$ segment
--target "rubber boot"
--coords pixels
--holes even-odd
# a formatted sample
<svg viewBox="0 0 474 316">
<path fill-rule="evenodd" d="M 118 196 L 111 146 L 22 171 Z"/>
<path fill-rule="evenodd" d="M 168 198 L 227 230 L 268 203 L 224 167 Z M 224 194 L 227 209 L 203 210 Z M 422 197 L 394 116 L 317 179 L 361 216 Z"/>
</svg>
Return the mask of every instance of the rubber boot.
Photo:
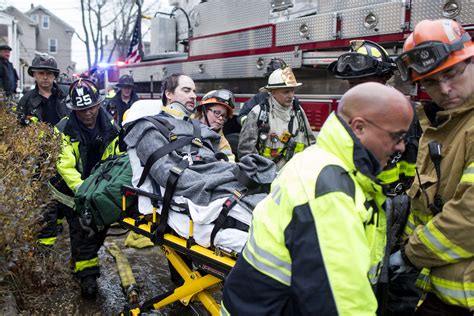
<svg viewBox="0 0 474 316">
<path fill-rule="evenodd" d="M 97 277 L 93 275 L 89 275 L 82 278 L 81 279 L 81 294 L 83 298 L 88 299 L 92 299 L 96 298 L 97 293 L 98 289 L 97 281 L 96 279 Z"/>
</svg>

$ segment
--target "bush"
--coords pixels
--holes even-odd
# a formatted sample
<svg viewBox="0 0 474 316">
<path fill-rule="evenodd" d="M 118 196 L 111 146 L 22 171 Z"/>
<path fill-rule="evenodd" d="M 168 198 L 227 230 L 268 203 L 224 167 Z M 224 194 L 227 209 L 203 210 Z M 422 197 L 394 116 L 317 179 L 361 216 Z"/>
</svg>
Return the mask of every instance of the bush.
<svg viewBox="0 0 474 316">
<path fill-rule="evenodd" d="M 6 110 L 4 105 L 0 103 L 0 225 L 2 229 L 0 236 L 0 293 L 6 293 L 14 291 L 17 299 L 34 288 L 47 286 L 49 278 L 48 267 L 40 262 L 36 249 L 36 236 L 41 228 L 39 223 L 44 209 L 52 202 L 47 185 L 48 181 L 56 172 L 55 164 L 60 150 L 60 137 L 54 133 L 53 128 L 43 123 L 32 124 L 26 127 L 19 126 L 14 114 Z"/>
</svg>

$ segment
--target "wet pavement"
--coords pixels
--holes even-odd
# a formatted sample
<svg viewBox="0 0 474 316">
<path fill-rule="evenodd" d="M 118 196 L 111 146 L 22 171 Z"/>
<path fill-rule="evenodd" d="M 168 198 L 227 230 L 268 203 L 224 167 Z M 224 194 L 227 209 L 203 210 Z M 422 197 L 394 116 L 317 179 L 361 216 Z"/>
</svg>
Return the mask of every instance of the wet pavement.
<svg viewBox="0 0 474 316">
<path fill-rule="evenodd" d="M 119 247 L 130 263 L 140 296 L 140 301 L 146 300 L 175 288 L 170 280 L 168 267 L 165 257 L 158 246 L 140 249 L 124 247 L 125 234 L 121 236 L 108 236 L 103 247 L 99 250 L 99 258 L 101 269 L 101 275 L 98 281 L 99 291 L 96 300 L 86 300 L 81 297 L 79 283 L 70 273 L 65 273 L 64 277 L 69 279 L 63 283 L 68 285 L 62 288 L 48 289 L 48 292 L 36 298 L 35 308 L 28 310 L 41 314 L 96 315 L 118 315 L 127 304 L 126 297 L 122 288 L 115 260 L 106 250 L 107 246 L 114 242 Z M 183 306 L 181 303 L 175 303 L 162 309 L 145 313 L 142 315 L 197 315 L 193 308 Z M 69 265 L 69 236 L 66 228 L 64 233 L 58 236 L 58 241 L 55 247 L 55 260 L 63 261 L 65 265 Z M 113 228 L 109 230 L 109 234 L 120 234 L 125 231 L 120 228 Z M 202 305 L 197 307 L 202 309 Z"/>
</svg>

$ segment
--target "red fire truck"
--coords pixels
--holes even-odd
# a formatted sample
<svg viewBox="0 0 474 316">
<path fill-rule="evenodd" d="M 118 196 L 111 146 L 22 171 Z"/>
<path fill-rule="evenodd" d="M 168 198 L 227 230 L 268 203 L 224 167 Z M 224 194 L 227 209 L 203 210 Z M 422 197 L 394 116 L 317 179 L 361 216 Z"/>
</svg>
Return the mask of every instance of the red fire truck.
<svg viewBox="0 0 474 316">
<path fill-rule="evenodd" d="M 293 68 L 297 81 L 304 83 L 296 91 L 314 130 L 318 131 L 330 112 L 336 109 L 339 97 L 348 87 L 346 82 L 335 78 L 326 70 L 329 63 L 348 50 L 350 40 L 364 38 L 380 43 L 393 57 L 400 53 L 404 40 L 417 23 L 423 19 L 450 18 L 458 20 L 469 30 L 474 30 L 474 2 L 469 0 L 269 0 L 210 0 L 190 5 L 188 0 L 189 11 L 176 7 L 168 14 L 157 13 L 152 21 L 151 36 L 151 53 L 143 58 L 142 62 L 121 67 L 120 74 L 133 74 L 140 96 L 144 98 L 159 98 L 162 79 L 172 73 L 183 73 L 192 77 L 197 85 L 197 92 L 201 95 L 212 89 L 225 88 L 234 92 L 238 102 L 243 102 L 256 93 L 267 82 L 264 73 L 271 58 L 281 58 Z M 395 76 L 391 83 L 406 93 L 417 90 L 404 84 Z M 226 129 L 235 131 L 236 123 Z M 176 6 L 180 1 L 169 1 Z"/>
</svg>

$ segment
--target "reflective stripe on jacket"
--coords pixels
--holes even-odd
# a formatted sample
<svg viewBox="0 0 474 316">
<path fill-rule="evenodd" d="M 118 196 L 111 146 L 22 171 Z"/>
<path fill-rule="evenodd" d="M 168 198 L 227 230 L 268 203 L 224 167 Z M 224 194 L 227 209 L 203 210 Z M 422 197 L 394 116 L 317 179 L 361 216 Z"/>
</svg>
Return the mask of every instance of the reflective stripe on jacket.
<svg viewBox="0 0 474 316">
<path fill-rule="evenodd" d="M 386 220 L 382 205 L 385 201 L 382 188 L 374 178 L 380 166 L 336 115 L 332 114 L 325 123 L 318 137 L 318 143 L 297 155 L 285 165 L 277 179 L 272 184 L 271 193 L 255 208 L 248 241 L 236 266 L 225 282 L 223 312 L 244 316 L 247 312 L 257 315 L 283 314 L 290 310 L 292 315 L 374 315 L 378 305 L 372 287 L 377 282 L 383 256 L 386 238 Z M 274 286 L 267 288 L 263 285 L 273 282 Z M 247 273 L 239 272 L 247 269 Z"/>
<path fill-rule="evenodd" d="M 406 233 L 412 233 L 405 248 L 405 252 L 408 258 L 414 265 L 423 269 L 417 284 L 426 291 L 434 292 L 441 300 L 449 304 L 462 306 L 474 311 L 474 242 L 472 236 L 474 229 L 474 97 L 461 106 L 450 110 L 433 112 L 433 104 L 425 104 L 425 112 L 421 106 L 418 110 L 423 131 L 417 161 L 417 168 L 420 174 L 420 181 L 416 180 L 409 192 L 412 202 L 412 215 L 408 222 Z M 437 141 L 442 147 L 440 195 L 444 203 L 441 213 L 433 214 L 427 205 L 433 203 L 438 180 L 434 164 L 430 158 L 428 144 L 433 141 Z M 429 121 L 427 113 L 441 123 L 436 126 Z"/>
</svg>

